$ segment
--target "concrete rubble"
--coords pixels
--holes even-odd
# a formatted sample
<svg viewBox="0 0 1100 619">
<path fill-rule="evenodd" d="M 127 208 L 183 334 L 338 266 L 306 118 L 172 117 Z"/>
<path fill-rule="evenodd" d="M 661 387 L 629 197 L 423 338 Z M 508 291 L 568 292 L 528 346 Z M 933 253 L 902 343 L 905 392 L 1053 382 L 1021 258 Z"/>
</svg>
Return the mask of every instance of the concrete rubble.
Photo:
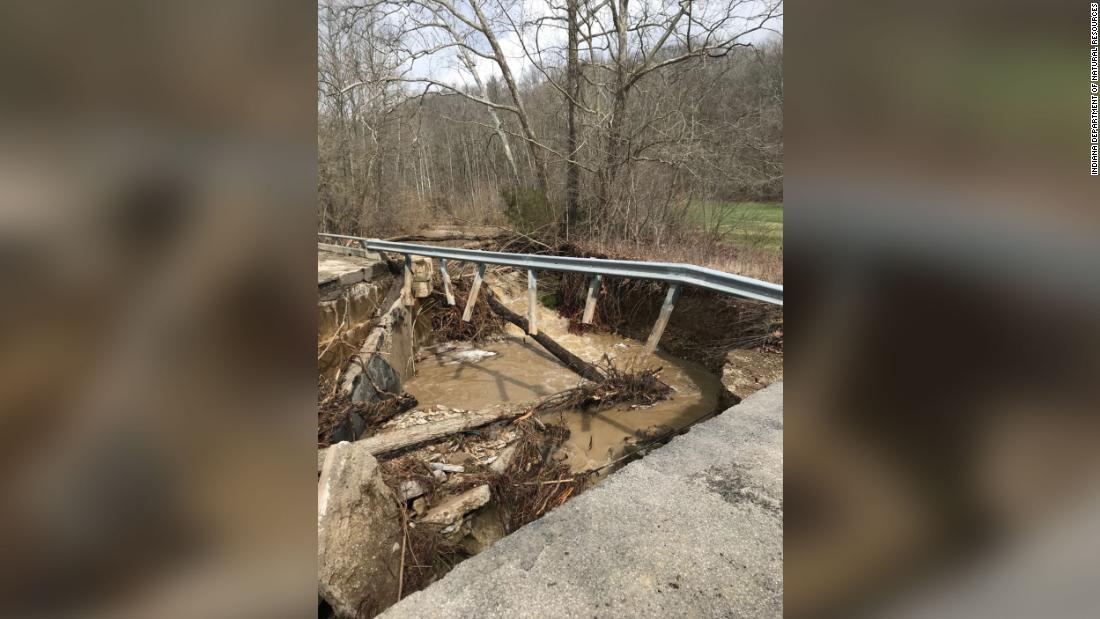
<svg viewBox="0 0 1100 619">
<path fill-rule="evenodd" d="M 428 511 L 420 521 L 425 524 L 448 525 L 453 524 L 468 513 L 483 506 L 489 502 L 491 495 L 489 485 L 480 485 L 460 494 L 448 498 Z"/>
<path fill-rule="evenodd" d="M 354 443 L 342 442 L 328 448 L 318 484 L 318 595 L 330 605 L 337 617 L 370 616 L 393 603 L 397 598 L 401 532 L 398 506 L 393 494 L 383 481 L 377 461 Z"/>
<path fill-rule="evenodd" d="M 721 415 L 700 424 L 571 501 L 508 536 L 457 566 L 440 580 L 389 608 L 383 617 L 628 617 L 779 617 L 783 616 L 783 505 L 782 455 L 783 439 L 782 382 L 757 393 Z"/>
</svg>

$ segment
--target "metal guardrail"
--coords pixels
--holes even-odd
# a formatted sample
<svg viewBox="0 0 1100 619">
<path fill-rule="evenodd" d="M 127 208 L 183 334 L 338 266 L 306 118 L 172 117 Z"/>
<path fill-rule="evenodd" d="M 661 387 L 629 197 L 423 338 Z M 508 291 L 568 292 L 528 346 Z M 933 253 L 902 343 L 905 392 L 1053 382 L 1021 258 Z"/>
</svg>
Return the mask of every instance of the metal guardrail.
<svg viewBox="0 0 1100 619">
<path fill-rule="evenodd" d="M 783 302 L 783 286 L 772 283 L 687 264 L 616 260 L 495 252 L 394 242 L 343 235 L 320 233 L 321 237 L 356 241 L 366 250 L 404 254 L 405 259 L 404 276 L 404 297 L 412 301 L 413 255 L 440 259 L 444 292 L 449 305 L 455 305 L 446 260 L 475 263 L 476 267 L 462 319 L 469 322 L 482 282 L 486 264 L 502 265 L 528 270 L 528 307 L 527 330 L 532 335 L 537 335 L 537 271 L 554 271 L 590 274 L 583 320 L 585 324 L 592 321 L 602 279 L 606 276 L 653 280 L 667 282 L 669 287 L 658 317 L 645 346 L 646 353 L 652 353 L 661 337 L 684 284 L 782 306 Z"/>
<path fill-rule="evenodd" d="M 332 234 L 318 234 L 325 237 L 357 241 L 370 250 L 430 257 L 476 263 L 501 265 L 538 271 L 549 270 L 662 281 L 689 285 L 783 306 L 783 286 L 767 282 L 694 265 L 671 263 L 632 261 L 507 253 L 403 243 Z"/>
</svg>

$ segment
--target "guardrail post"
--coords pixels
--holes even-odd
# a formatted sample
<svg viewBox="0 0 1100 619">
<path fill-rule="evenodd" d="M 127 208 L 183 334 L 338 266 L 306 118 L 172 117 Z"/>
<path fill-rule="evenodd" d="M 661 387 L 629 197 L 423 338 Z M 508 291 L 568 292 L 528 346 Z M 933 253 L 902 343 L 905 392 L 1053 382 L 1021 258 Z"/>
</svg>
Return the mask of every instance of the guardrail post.
<svg viewBox="0 0 1100 619">
<path fill-rule="evenodd" d="M 675 304 L 680 296 L 681 286 L 679 283 L 672 283 L 669 288 L 657 319 L 645 346 L 645 354 L 649 354 L 653 353 L 666 327 Z"/>
<path fill-rule="evenodd" d="M 472 283 L 462 319 L 463 322 L 469 322 L 472 316 L 474 305 L 482 283 L 485 267 L 484 263 L 477 263 L 473 282 Z"/>
<path fill-rule="evenodd" d="M 404 302 L 406 305 L 412 304 L 413 300 L 412 294 L 413 272 L 413 268 L 412 255 L 407 253 L 404 256 L 404 277 L 402 293 Z"/>
<path fill-rule="evenodd" d="M 537 285 L 536 272 L 532 269 L 527 269 L 528 279 L 528 333 L 533 336 L 538 334 L 537 325 L 536 323 L 538 302 L 537 297 Z"/>
<path fill-rule="evenodd" d="M 447 267 L 448 262 L 446 258 L 440 258 L 441 266 L 441 275 L 446 301 L 448 306 L 455 306 L 455 300 L 451 288 L 450 279 Z"/>
<path fill-rule="evenodd" d="M 582 320 L 583 324 L 591 324 L 593 318 L 600 286 L 603 276 L 599 273 L 590 278 L 587 294 L 586 303 Z"/>
</svg>

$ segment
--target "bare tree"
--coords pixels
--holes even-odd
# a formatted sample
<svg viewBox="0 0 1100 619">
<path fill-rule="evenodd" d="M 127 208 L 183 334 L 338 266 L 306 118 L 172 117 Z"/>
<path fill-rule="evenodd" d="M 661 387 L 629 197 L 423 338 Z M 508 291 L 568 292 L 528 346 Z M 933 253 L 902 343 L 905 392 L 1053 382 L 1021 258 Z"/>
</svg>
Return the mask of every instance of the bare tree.
<svg viewBox="0 0 1100 619">
<path fill-rule="evenodd" d="M 395 230 L 436 217 L 460 217 L 488 221 L 508 215 L 514 223 L 583 239 L 665 244 L 689 227 L 692 203 L 709 200 L 782 200 L 782 51 L 774 35 L 764 36 L 782 20 L 782 4 L 772 0 L 731 0 L 726 2 L 633 0 L 547 0 L 541 4 L 511 0 L 326 0 L 319 7 L 319 221 L 324 228 Z M 504 208 L 520 200 L 518 189 L 534 191 L 528 210 Z M 533 208 L 547 211 L 523 225 Z"/>
</svg>

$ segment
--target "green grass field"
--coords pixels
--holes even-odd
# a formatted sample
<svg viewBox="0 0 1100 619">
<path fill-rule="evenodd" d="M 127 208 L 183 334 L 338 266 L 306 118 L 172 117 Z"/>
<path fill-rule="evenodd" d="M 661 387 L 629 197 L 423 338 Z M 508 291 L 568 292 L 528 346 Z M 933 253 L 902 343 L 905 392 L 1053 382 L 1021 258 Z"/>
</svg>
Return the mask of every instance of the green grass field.
<svg viewBox="0 0 1100 619">
<path fill-rule="evenodd" d="M 700 225 L 710 230 L 716 226 L 723 232 L 726 240 L 729 244 L 782 252 L 783 242 L 783 207 L 781 203 L 744 202 L 744 203 L 703 201 L 692 204 L 692 215 Z"/>
</svg>

